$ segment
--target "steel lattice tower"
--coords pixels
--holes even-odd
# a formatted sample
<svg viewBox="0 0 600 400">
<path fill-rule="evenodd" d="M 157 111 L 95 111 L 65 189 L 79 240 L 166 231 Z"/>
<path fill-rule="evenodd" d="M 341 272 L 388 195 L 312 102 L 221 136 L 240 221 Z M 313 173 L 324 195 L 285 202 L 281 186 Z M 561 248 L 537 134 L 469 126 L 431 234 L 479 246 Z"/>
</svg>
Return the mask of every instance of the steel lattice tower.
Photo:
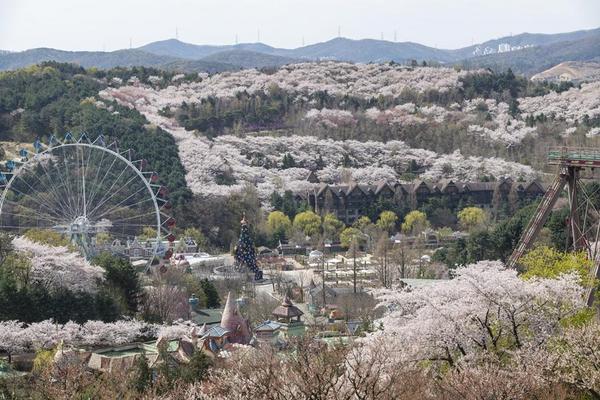
<svg viewBox="0 0 600 400">
<path fill-rule="evenodd" d="M 561 193 L 566 185 L 570 212 L 568 221 L 570 244 L 570 250 L 577 251 L 586 251 L 589 259 L 593 261 L 594 268 L 593 275 L 596 279 L 600 278 L 600 257 L 599 253 L 600 221 L 600 212 L 593 203 L 592 198 L 596 193 L 588 193 L 582 182 L 581 173 L 586 170 L 593 170 L 600 167 L 600 149 L 563 147 L 550 149 L 548 153 L 548 164 L 558 165 L 558 172 L 524 231 L 507 264 L 511 268 L 516 268 L 519 260 L 531 246 L 545 223 Z M 588 292 L 587 302 L 590 307 L 594 301 L 594 288 Z"/>
</svg>

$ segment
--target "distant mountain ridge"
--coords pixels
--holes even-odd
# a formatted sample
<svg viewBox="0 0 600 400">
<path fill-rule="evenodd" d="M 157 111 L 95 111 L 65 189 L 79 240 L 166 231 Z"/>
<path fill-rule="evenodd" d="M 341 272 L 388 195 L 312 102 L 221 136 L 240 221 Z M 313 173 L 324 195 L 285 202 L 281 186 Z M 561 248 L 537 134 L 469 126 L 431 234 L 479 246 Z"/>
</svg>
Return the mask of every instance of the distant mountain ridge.
<svg viewBox="0 0 600 400">
<path fill-rule="evenodd" d="M 306 59 L 331 59 L 356 62 L 372 62 L 391 61 L 402 62 L 413 59 L 422 60 L 433 60 L 443 62 L 449 62 L 455 59 L 450 50 L 441 50 L 422 45 L 417 43 L 407 42 L 394 42 L 370 39 L 355 40 L 344 38 L 336 38 L 325 42 L 303 47 L 289 51 L 288 55 Z"/>
<path fill-rule="evenodd" d="M 260 53 L 309 60 L 327 59 L 343 61 L 360 62 L 374 62 L 389 61 L 404 62 L 411 59 L 449 63 L 462 60 L 477 56 L 476 49 L 491 49 L 498 55 L 499 46 L 506 45 L 513 47 L 536 46 L 543 46 L 561 42 L 583 40 L 600 34 L 600 28 L 596 29 L 554 34 L 546 34 L 524 33 L 491 40 L 478 44 L 454 50 L 434 48 L 411 42 L 394 42 L 382 40 L 368 39 L 357 40 L 339 37 L 323 42 L 292 49 L 277 48 L 261 43 L 247 43 L 231 45 L 197 45 L 186 43 L 173 39 L 150 43 L 138 49 L 159 55 L 195 59 L 200 59 L 223 51 L 240 50 L 247 50 Z"/>
<path fill-rule="evenodd" d="M 304 60 L 294 58 L 270 54 L 266 54 L 255 51 L 237 49 L 233 49 L 211 54 L 201 59 L 201 61 L 205 61 L 222 63 L 230 65 L 234 65 L 243 68 L 253 68 L 276 67 L 288 64 L 301 62 Z"/>
<path fill-rule="evenodd" d="M 24 51 L 5 54 L 0 57 L 0 70 L 13 69 L 49 60 L 61 62 L 69 62 L 76 63 L 84 67 L 90 67 L 109 68 L 117 63 L 121 66 L 130 66 L 137 65 L 156 66 L 162 63 L 173 60 L 173 57 L 163 56 L 159 56 L 133 49 L 129 50 L 119 50 L 111 52 L 75 51 L 66 51 L 47 48 L 38 48 Z"/>
<path fill-rule="evenodd" d="M 287 51 L 284 49 L 277 49 L 262 43 L 247 43 L 232 45 L 198 45 L 182 42 L 176 39 L 168 39 L 161 41 L 153 42 L 138 48 L 138 49 L 146 52 L 163 56 L 168 56 L 186 59 L 198 60 L 221 52 L 236 50 L 241 50 L 255 52 L 272 55 L 284 55 L 280 53 Z"/>
<path fill-rule="evenodd" d="M 261 43 L 244 43 L 232 45 L 198 45 L 171 39 L 150 43 L 135 49 L 128 49 L 109 52 L 85 51 L 66 51 L 44 48 L 33 49 L 20 52 L 0 52 L 0 70 L 14 69 L 49 60 L 76 63 L 85 67 L 111 68 L 117 66 L 144 66 L 189 72 L 215 72 L 245 68 L 277 67 L 283 65 L 302 61 L 333 60 L 365 63 L 394 61 L 403 63 L 411 60 L 435 62 L 466 67 L 488 67 L 494 69 L 512 68 L 517 72 L 531 75 L 565 61 L 581 61 L 596 60 L 600 58 L 600 28 L 555 34 L 537 34 L 527 33 L 490 40 L 479 44 L 457 49 L 439 49 L 411 42 L 397 42 L 369 39 L 354 40 L 340 37 L 324 42 L 292 49 L 277 48 Z"/>
<path fill-rule="evenodd" d="M 462 65 L 466 67 L 484 67 L 496 70 L 505 70 L 510 67 L 515 71 L 528 75 L 533 75 L 563 62 L 568 61 L 600 61 L 600 30 L 598 33 L 581 39 L 563 42 L 556 42 L 546 45 L 527 48 L 523 50 L 492 54 L 479 57 L 470 58 L 463 61 Z"/>
<path fill-rule="evenodd" d="M 552 34 L 523 33 L 486 41 L 485 42 L 473 45 L 460 49 L 455 50 L 455 54 L 459 56 L 459 58 L 463 59 L 471 57 L 476 48 L 484 49 L 488 47 L 497 50 L 499 45 L 506 44 L 513 46 L 525 46 L 529 45 L 536 46 L 544 46 L 556 43 L 581 40 L 600 34 L 600 28 L 588 30 L 581 30 L 572 32 Z"/>
<path fill-rule="evenodd" d="M 39 63 L 45 61 L 54 61 L 72 63 L 80 65 L 87 68 L 91 67 L 104 68 L 141 66 L 161 68 L 172 64 L 176 64 L 180 59 L 168 56 L 161 56 L 135 49 L 118 50 L 109 52 L 67 51 L 45 48 L 40 48 L 17 52 L 0 55 L 0 70 L 7 70 L 16 69 Z M 215 62 L 205 61 L 194 61 L 196 71 L 219 72 L 219 71 L 236 69 L 236 67 Z"/>
<path fill-rule="evenodd" d="M 328 59 L 357 62 L 398 61 L 403 61 L 413 59 L 428 59 L 442 61 L 451 61 L 459 58 L 450 56 L 452 51 L 435 49 L 417 43 L 407 42 L 393 42 L 382 40 L 366 39 L 356 40 L 340 37 L 323 42 L 292 49 L 277 48 L 261 43 L 248 43 L 216 46 L 210 45 L 197 45 L 186 43 L 173 39 L 150 43 L 138 49 L 158 55 L 194 59 L 202 59 L 220 53 L 228 51 L 250 51 L 270 55 L 309 60 Z"/>
</svg>

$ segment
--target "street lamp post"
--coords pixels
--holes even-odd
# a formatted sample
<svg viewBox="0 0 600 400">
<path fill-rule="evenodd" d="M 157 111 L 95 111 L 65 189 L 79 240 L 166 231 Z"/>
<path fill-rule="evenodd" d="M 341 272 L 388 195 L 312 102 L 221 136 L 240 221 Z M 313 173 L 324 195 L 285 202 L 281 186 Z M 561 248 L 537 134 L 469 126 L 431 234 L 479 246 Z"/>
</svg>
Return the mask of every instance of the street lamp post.
<svg viewBox="0 0 600 400">
<path fill-rule="evenodd" d="M 326 301 L 325 280 L 325 276 L 326 278 L 325 269 L 325 252 L 324 239 L 322 242 L 322 256 L 321 254 L 322 262 L 322 287 L 323 303 L 323 307 L 324 309 L 326 305 Z"/>
</svg>

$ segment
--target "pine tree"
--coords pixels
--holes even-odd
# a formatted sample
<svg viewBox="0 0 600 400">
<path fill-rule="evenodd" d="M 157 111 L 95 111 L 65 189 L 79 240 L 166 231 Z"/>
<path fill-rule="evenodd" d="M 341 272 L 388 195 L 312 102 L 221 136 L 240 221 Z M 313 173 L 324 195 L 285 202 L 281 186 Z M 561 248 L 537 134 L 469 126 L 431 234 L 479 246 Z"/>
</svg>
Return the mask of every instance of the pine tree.
<svg viewBox="0 0 600 400">
<path fill-rule="evenodd" d="M 203 381 L 207 376 L 209 370 L 212 365 L 212 360 L 208 357 L 204 351 L 200 349 L 196 349 L 191 358 L 189 363 L 183 367 L 181 372 L 181 376 L 184 381 L 190 383 Z"/>
<path fill-rule="evenodd" d="M 350 157 L 346 152 L 344 155 L 342 165 L 343 163 L 343 167 L 348 168 L 352 167 L 353 165 L 352 161 Z"/>
<path fill-rule="evenodd" d="M 325 161 L 323 159 L 321 154 L 320 153 L 316 161 L 316 169 L 318 170 L 322 170 L 326 165 Z"/>
<path fill-rule="evenodd" d="M 286 153 L 283 157 L 282 162 L 282 169 L 286 169 L 295 167 L 296 165 L 295 161 L 293 157 L 290 153 Z"/>
<path fill-rule="evenodd" d="M 145 392 L 148 387 L 152 384 L 152 372 L 148 365 L 146 357 L 143 353 L 141 356 L 136 358 L 134 365 L 134 376 L 132 382 L 134 389 L 139 393 Z"/>
<path fill-rule="evenodd" d="M 201 282 L 201 286 L 203 290 L 207 300 L 207 308 L 216 308 L 220 307 L 220 301 L 219 296 L 217 290 L 212 282 L 207 279 L 203 279 Z"/>
<path fill-rule="evenodd" d="M 517 100 L 513 98 L 513 99 L 510 100 L 509 105 L 509 114 L 514 118 L 520 113 L 518 100 Z"/>
<path fill-rule="evenodd" d="M 235 256 L 236 265 L 247 267 L 250 271 L 254 272 L 255 280 L 259 280 L 262 279 L 263 273 L 257 266 L 256 257 L 253 240 L 251 238 L 248 224 L 244 214 L 244 216 L 241 222 L 241 228 L 240 235 L 236 249 Z"/>
</svg>

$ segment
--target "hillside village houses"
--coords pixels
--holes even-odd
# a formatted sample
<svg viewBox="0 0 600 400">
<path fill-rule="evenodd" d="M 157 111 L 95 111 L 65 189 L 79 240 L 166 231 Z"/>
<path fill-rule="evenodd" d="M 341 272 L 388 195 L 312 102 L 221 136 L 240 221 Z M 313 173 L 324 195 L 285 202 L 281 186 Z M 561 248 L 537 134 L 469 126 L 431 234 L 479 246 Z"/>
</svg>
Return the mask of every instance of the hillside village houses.
<svg viewBox="0 0 600 400">
<path fill-rule="evenodd" d="M 446 180 L 435 183 L 429 183 L 422 180 L 411 183 L 389 182 L 383 181 L 376 185 L 368 185 L 356 183 L 337 185 L 320 184 L 317 188 L 305 191 L 299 191 L 294 194 L 296 202 L 300 203 L 305 202 L 314 211 L 319 214 L 334 213 L 338 219 L 347 224 L 351 224 L 361 216 L 366 214 L 369 207 L 378 202 L 391 203 L 397 206 L 406 206 L 414 210 L 431 199 L 438 198 L 447 200 L 450 205 L 456 207 L 461 204 L 477 206 L 486 209 L 498 206 L 501 202 L 512 201 L 532 200 L 544 196 L 545 188 L 539 181 L 517 182 L 509 178 L 493 182 L 462 182 L 450 180 Z M 312 173 L 307 179 L 310 183 L 319 183 Z"/>
</svg>

